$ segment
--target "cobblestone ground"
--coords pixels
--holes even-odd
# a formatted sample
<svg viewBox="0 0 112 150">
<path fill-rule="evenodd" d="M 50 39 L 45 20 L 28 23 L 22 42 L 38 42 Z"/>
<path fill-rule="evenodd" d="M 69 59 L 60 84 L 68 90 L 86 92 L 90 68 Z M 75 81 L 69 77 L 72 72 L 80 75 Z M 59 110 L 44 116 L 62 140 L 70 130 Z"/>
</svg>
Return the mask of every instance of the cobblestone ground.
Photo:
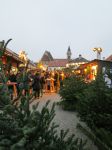
<svg viewBox="0 0 112 150">
<path fill-rule="evenodd" d="M 56 115 L 54 119 L 54 123 L 55 121 L 59 126 L 58 131 L 60 131 L 62 129 L 67 130 L 65 129 L 69 129 L 69 134 L 67 135 L 75 134 L 75 136 L 81 138 L 85 140 L 86 138 L 87 140 L 87 147 L 91 150 L 97 150 L 97 149 L 94 145 L 81 131 L 76 128 L 78 122 L 79 123 L 84 124 L 80 122 L 78 117 L 77 116 L 76 112 L 65 111 L 60 108 L 61 107 L 56 105 L 55 109 L 56 113 Z M 39 108 L 37 109 L 41 110 L 41 109 L 49 99 L 50 101 L 49 108 L 51 108 L 51 107 L 53 103 L 53 102 L 57 102 L 60 101 L 60 97 L 59 95 L 55 93 L 50 93 L 52 94 L 44 94 L 44 96 L 42 98 L 34 100 L 31 104 L 31 106 L 37 103 L 37 102 L 41 102 L 39 104 Z"/>
</svg>

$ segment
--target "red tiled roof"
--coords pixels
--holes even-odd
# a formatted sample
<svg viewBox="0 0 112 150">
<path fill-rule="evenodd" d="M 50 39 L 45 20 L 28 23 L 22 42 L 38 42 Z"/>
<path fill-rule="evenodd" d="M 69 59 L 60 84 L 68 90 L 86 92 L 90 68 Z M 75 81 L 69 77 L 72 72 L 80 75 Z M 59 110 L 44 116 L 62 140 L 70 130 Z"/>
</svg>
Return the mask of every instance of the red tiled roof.
<svg viewBox="0 0 112 150">
<path fill-rule="evenodd" d="M 49 62 L 48 66 L 51 67 L 66 67 L 66 65 L 68 62 L 68 60 L 66 59 L 54 59 L 54 60 Z"/>
<path fill-rule="evenodd" d="M 105 59 L 108 61 L 112 61 L 112 55 L 111 55 Z"/>
</svg>

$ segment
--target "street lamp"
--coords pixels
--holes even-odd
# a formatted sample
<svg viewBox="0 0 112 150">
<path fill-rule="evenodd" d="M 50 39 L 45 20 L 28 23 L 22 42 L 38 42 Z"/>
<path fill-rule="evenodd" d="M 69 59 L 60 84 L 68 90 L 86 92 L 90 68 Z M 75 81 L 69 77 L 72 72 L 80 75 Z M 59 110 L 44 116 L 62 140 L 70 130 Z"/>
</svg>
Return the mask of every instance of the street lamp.
<svg viewBox="0 0 112 150">
<path fill-rule="evenodd" d="M 95 52 L 97 52 L 97 59 L 99 59 L 100 61 L 101 57 L 102 48 L 98 47 L 100 48 L 93 48 L 92 50 Z"/>
</svg>

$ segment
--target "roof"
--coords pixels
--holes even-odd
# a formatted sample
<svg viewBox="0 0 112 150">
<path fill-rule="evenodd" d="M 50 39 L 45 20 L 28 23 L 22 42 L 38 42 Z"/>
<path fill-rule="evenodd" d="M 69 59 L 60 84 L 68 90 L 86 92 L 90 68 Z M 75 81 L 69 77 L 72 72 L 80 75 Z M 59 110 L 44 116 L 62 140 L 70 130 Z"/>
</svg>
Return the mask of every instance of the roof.
<svg viewBox="0 0 112 150">
<path fill-rule="evenodd" d="M 108 61 L 112 61 L 112 55 L 111 55 L 105 59 Z"/>
<path fill-rule="evenodd" d="M 20 59 L 18 54 L 7 48 L 5 51 L 5 55 L 10 56 L 16 60 L 20 62 L 22 62 L 21 59 Z"/>
<path fill-rule="evenodd" d="M 71 50 L 69 45 L 67 52 L 68 53 L 72 54 L 71 53 Z"/>
<path fill-rule="evenodd" d="M 33 61 L 29 59 L 29 64 L 35 67 L 37 66 Z"/>
<path fill-rule="evenodd" d="M 19 62 L 23 62 L 22 63 L 24 62 L 20 59 L 18 54 L 7 48 L 5 51 L 5 55 L 8 56 L 12 57 L 14 59 Z M 36 66 L 33 61 L 29 60 L 29 64 L 35 67 L 36 67 Z"/>
<path fill-rule="evenodd" d="M 84 58 L 80 55 L 79 56 L 79 57 L 72 60 L 70 62 L 76 63 L 85 62 L 90 62 L 88 60 Z"/>
<path fill-rule="evenodd" d="M 66 67 L 66 65 L 68 62 L 68 60 L 66 59 L 54 59 L 54 60 L 49 62 L 48 67 Z"/>
<path fill-rule="evenodd" d="M 81 59 L 77 58 L 72 61 L 76 62 L 90 62 L 88 60 L 82 57 Z"/>
<path fill-rule="evenodd" d="M 83 64 L 82 64 L 77 68 L 79 69 L 84 68 L 89 65 L 94 65 L 95 63 L 99 63 L 112 64 L 112 62 L 110 61 L 105 60 L 93 59 L 95 60 L 91 60 L 90 62 Z"/>
<path fill-rule="evenodd" d="M 52 61 L 53 59 L 53 58 L 50 52 L 49 51 L 45 51 L 41 59 L 41 61 Z"/>
</svg>

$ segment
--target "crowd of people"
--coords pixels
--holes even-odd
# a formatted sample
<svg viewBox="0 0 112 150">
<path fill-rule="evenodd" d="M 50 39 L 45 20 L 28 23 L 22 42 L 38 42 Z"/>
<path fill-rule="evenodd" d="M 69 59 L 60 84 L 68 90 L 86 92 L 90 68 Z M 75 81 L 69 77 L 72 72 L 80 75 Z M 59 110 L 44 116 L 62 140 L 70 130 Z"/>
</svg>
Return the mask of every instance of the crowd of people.
<svg viewBox="0 0 112 150">
<path fill-rule="evenodd" d="M 16 84 L 17 94 L 17 95 L 21 94 L 25 95 L 29 94 L 33 94 L 34 96 L 34 98 L 39 98 L 43 96 L 43 93 L 59 92 L 58 91 L 61 85 L 62 87 L 63 85 L 63 81 L 65 77 L 64 73 L 61 71 L 55 71 L 51 72 L 45 71 L 28 71 L 30 72 L 25 71 L 21 70 L 23 71 L 19 71 L 16 75 L 14 72 L 10 71 L 10 72 L 7 76 L 7 82 L 10 83 L 14 83 Z M 13 98 L 13 86 L 9 84 L 8 88 L 11 95 L 12 100 Z"/>
</svg>

